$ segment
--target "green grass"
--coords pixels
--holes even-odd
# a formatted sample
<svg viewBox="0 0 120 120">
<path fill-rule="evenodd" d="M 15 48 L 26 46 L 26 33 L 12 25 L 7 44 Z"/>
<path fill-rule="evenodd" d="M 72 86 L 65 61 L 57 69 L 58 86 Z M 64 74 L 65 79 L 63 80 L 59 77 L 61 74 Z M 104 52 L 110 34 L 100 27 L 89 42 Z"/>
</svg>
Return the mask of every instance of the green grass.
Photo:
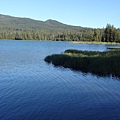
<svg viewBox="0 0 120 120">
<path fill-rule="evenodd" d="M 100 76 L 108 76 L 112 75 L 114 77 L 120 77 L 120 49 L 116 49 L 108 52 L 99 52 L 87 51 L 71 50 L 67 50 L 63 53 L 65 54 L 56 54 L 49 56 L 48 55 L 45 59 L 46 62 L 54 64 L 56 66 L 62 66 L 66 68 L 70 68 L 74 70 L 78 70 L 84 72 L 90 72 Z"/>
</svg>

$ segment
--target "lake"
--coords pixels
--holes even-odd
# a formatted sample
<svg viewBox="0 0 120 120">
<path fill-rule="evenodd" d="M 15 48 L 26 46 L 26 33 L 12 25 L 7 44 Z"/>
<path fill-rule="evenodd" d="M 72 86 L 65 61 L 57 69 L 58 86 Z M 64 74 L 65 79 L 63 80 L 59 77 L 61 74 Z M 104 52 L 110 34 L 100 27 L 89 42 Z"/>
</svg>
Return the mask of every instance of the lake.
<svg viewBox="0 0 120 120">
<path fill-rule="evenodd" d="M 51 64 L 45 63 L 44 58 L 48 55 L 64 52 L 67 49 L 90 50 L 95 51 L 106 51 L 108 46 L 107 45 L 87 44 L 74 44 L 69 42 L 37 41 L 29 41 L 1 40 L 0 43 L 0 120 L 120 120 L 120 79 L 118 78 L 106 77 L 102 77 L 94 75 L 90 73 L 84 73 L 71 70 L 66 68 L 60 67 L 55 67 Z"/>
</svg>

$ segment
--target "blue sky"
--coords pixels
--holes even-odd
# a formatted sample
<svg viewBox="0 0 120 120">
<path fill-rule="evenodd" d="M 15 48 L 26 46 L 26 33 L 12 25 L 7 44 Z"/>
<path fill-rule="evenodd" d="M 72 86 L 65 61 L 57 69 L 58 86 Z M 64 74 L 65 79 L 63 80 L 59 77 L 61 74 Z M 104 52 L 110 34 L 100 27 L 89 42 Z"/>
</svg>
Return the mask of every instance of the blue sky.
<svg viewBox="0 0 120 120">
<path fill-rule="evenodd" d="M 64 23 L 67 24 L 73 25 L 86 27 L 101 28 L 105 27 L 107 23 L 111 24 L 118 28 L 120 28 L 120 0 L 1 0 L 0 5 L 0 14 L 11 15 L 11 16 L 22 17 L 26 17 L 30 18 L 44 21 L 48 19 L 51 19 L 59 21 Z"/>
</svg>

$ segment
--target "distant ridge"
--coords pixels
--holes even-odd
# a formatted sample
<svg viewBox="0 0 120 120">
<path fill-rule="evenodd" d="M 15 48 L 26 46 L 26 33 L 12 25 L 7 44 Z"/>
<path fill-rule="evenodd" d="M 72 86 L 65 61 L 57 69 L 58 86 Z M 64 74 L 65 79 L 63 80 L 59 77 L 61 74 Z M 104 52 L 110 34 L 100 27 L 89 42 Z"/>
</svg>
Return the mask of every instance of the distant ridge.
<svg viewBox="0 0 120 120">
<path fill-rule="evenodd" d="M 0 14 L 0 28 L 4 28 L 8 27 L 7 28 L 9 27 L 17 29 L 20 28 L 18 29 L 31 30 L 39 30 L 43 29 L 46 30 L 57 29 L 61 30 L 66 29 L 72 30 L 72 29 L 76 30 L 84 28 L 80 26 L 75 26 L 69 25 L 59 22 L 55 20 L 50 19 L 45 21 L 36 20 L 29 18 L 13 17 L 14 16 L 4 15 Z"/>
</svg>

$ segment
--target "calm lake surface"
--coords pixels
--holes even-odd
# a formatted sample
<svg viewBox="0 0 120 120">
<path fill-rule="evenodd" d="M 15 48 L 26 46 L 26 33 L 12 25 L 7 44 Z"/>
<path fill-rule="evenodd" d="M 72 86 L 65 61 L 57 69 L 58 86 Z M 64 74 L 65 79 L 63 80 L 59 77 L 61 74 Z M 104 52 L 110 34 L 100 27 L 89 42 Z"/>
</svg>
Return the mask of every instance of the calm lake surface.
<svg viewBox="0 0 120 120">
<path fill-rule="evenodd" d="M 44 62 L 44 58 L 48 55 L 56 53 L 61 53 L 65 51 L 63 50 L 70 49 L 88 50 L 99 51 L 103 51 L 107 50 L 107 45 L 96 45 L 80 44 L 76 44 L 65 42 L 31 41 L 13 41 L 11 40 L 7 41 L 1 40 L 0 43 L 0 120 L 120 120 L 120 79 L 116 78 L 108 77 L 100 77 L 89 73 L 87 74 L 79 72 L 74 71 L 60 67 L 55 67 L 52 65 Z"/>
</svg>

